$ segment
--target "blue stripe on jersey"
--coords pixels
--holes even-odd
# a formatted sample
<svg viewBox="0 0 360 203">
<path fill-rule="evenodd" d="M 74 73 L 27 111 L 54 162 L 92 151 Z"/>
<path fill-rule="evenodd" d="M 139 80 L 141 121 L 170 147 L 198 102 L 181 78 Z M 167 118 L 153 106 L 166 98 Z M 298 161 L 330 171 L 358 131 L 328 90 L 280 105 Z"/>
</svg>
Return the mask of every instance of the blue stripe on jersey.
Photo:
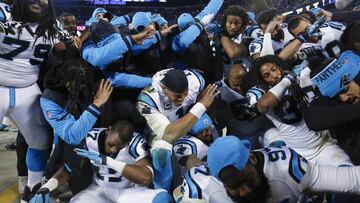
<svg viewBox="0 0 360 203">
<path fill-rule="evenodd" d="M 139 95 L 137 100 L 143 102 L 152 107 L 158 110 L 159 110 L 159 109 L 155 102 L 147 93 L 141 92 Z"/>
<path fill-rule="evenodd" d="M 185 139 L 181 139 L 177 141 L 176 144 L 176 145 L 181 144 L 185 144 L 190 146 L 191 148 L 192 154 L 197 155 L 197 147 L 195 143 L 193 141 Z"/>
<path fill-rule="evenodd" d="M 256 88 L 252 87 L 254 88 L 250 88 L 250 90 L 248 90 L 248 93 L 251 93 L 255 95 L 256 97 L 256 99 L 258 102 L 264 93 L 264 91 L 260 89 Z"/>
<path fill-rule="evenodd" d="M 197 78 L 200 84 L 200 86 L 199 91 L 203 90 L 205 86 L 205 81 L 201 74 L 194 70 L 186 69 L 189 71 L 193 73 Z"/>
<path fill-rule="evenodd" d="M 16 102 L 15 88 L 11 87 L 9 89 L 9 107 L 10 109 L 14 109 Z"/>
<path fill-rule="evenodd" d="M 130 155 L 135 159 L 140 156 L 138 155 L 140 154 L 138 154 L 136 149 L 138 144 L 139 144 L 140 140 L 144 137 L 142 134 L 138 134 L 137 136 L 136 134 L 135 140 L 130 144 L 129 151 Z"/>
<path fill-rule="evenodd" d="M 289 173 L 292 178 L 298 183 L 300 184 L 300 182 L 302 178 L 305 174 L 305 172 L 301 167 L 300 162 L 300 158 L 299 156 L 294 150 L 290 149 L 291 153 L 290 164 L 289 169 Z"/>
<path fill-rule="evenodd" d="M 6 20 L 6 16 L 3 10 L 0 8 L 0 22 L 5 22 Z"/>
<path fill-rule="evenodd" d="M 185 179 L 189 187 L 189 194 L 190 198 L 197 199 L 202 199 L 202 194 L 201 189 L 198 185 L 192 178 L 189 171 L 185 173 Z"/>
<path fill-rule="evenodd" d="M 251 25 L 253 26 L 249 27 L 245 30 L 245 34 L 247 37 L 251 37 L 252 32 L 256 29 L 260 27 L 257 25 Z"/>
<path fill-rule="evenodd" d="M 254 39 L 252 43 L 258 43 L 262 45 L 263 43 L 264 38 L 262 35 L 261 37 Z"/>
<path fill-rule="evenodd" d="M 342 30 L 343 26 L 342 24 L 335 22 L 330 22 L 328 23 L 330 27 L 338 30 Z"/>
</svg>

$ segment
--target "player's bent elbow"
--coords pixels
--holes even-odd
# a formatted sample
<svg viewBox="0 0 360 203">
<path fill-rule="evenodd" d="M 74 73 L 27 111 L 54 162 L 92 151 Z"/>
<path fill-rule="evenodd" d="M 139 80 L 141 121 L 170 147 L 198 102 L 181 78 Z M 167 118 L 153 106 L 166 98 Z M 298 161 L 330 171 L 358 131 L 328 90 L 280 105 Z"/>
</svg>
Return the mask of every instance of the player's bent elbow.
<svg viewBox="0 0 360 203">
<path fill-rule="evenodd" d="M 259 113 L 265 113 L 271 108 L 271 104 L 270 106 L 269 104 L 265 102 L 260 102 L 260 100 L 257 104 L 256 102 L 256 107 Z"/>
<path fill-rule="evenodd" d="M 153 180 L 153 176 L 151 172 L 149 171 L 145 171 L 147 172 L 142 173 L 139 184 L 145 186 L 150 186 Z"/>
</svg>

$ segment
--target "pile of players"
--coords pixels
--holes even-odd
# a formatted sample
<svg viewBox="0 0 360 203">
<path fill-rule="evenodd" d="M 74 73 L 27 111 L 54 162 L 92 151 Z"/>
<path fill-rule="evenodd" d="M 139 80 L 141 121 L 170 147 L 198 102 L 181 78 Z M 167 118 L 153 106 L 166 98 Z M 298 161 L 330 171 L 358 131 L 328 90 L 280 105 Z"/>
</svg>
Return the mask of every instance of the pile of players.
<svg viewBox="0 0 360 203">
<path fill-rule="evenodd" d="M 356 202 L 360 193 L 360 156 L 359 150 L 360 120 L 360 32 L 359 11 L 339 11 L 331 12 L 318 8 L 292 16 L 280 16 L 275 9 L 270 8 L 253 14 L 236 5 L 229 6 L 223 13 L 218 13 L 224 0 L 211 0 L 205 8 L 195 16 L 185 13 L 179 16 L 175 25 L 170 25 L 161 15 L 142 11 L 130 15 L 116 16 L 99 7 L 86 22 L 87 29 L 81 33 L 77 32 L 75 16 L 68 13 L 62 14 L 57 21 L 51 0 L 15 0 L 1 4 L 0 22 L 0 120 L 7 116 L 15 123 L 23 137 L 21 145 L 17 145 L 19 162 L 26 169 L 27 183 L 23 189 L 22 202 L 52 202 L 51 192 L 67 183 L 73 195 L 70 202 L 283 202 L 311 202 L 323 192 L 330 202 Z M 221 16 L 221 22 L 213 22 L 216 15 Z"/>
</svg>

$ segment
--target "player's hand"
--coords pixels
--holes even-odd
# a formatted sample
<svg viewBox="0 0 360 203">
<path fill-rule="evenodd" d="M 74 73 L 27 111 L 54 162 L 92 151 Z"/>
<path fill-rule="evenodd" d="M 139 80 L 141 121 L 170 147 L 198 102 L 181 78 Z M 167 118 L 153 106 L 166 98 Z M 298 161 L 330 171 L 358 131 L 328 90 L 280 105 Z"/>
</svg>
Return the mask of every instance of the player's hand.
<svg viewBox="0 0 360 203">
<path fill-rule="evenodd" d="M 276 28 L 280 26 L 280 24 L 277 18 L 275 16 L 274 19 L 271 21 L 270 22 L 267 27 L 265 31 L 265 33 L 272 33 Z"/>
<path fill-rule="evenodd" d="M 132 35 L 130 36 L 135 43 L 136 44 L 141 45 L 145 39 L 149 39 L 152 38 L 155 33 L 156 30 L 151 26 L 148 26 L 146 29 L 141 32 L 137 34 Z"/>
<path fill-rule="evenodd" d="M 78 49 L 81 49 L 82 45 L 82 41 L 79 37 L 75 36 L 74 39 L 73 45 Z"/>
<path fill-rule="evenodd" d="M 325 23 L 326 23 L 326 18 L 327 17 L 323 16 L 321 17 L 309 27 L 301 34 L 297 37 L 300 41 L 304 43 L 304 42 L 308 42 L 312 39 L 316 38 L 324 34 L 318 29 Z"/>
<path fill-rule="evenodd" d="M 300 84 L 300 80 L 296 73 L 292 71 L 285 71 L 285 75 L 284 78 L 286 78 L 290 80 L 292 82 L 290 83 L 297 84 L 299 85 Z"/>
<path fill-rule="evenodd" d="M 206 25 L 205 28 L 205 29 L 208 33 L 215 34 L 222 32 L 222 30 L 221 26 L 216 23 L 210 23 Z"/>
<path fill-rule="evenodd" d="M 322 9 L 317 14 L 318 17 L 322 16 L 326 16 L 326 19 L 329 21 L 331 21 L 333 13 L 329 11 Z"/>
<path fill-rule="evenodd" d="M 213 102 L 215 97 L 221 92 L 217 90 L 217 85 L 215 84 L 211 84 L 207 86 L 205 90 L 201 93 L 199 102 L 203 104 L 206 108 L 206 109 L 210 109 L 209 108 Z"/>
<path fill-rule="evenodd" d="M 318 52 L 319 52 L 317 48 L 313 46 L 309 47 L 307 47 L 300 50 L 296 55 L 299 59 L 304 60 L 308 59 L 318 54 Z"/>
<path fill-rule="evenodd" d="M 170 33 L 171 33 L 174 28 L 179 27 L 177 26 L 179 25 L 176 24 L 172 25 L 165 29 L 161 31 L 161 35 L 165 37 Z"/>
<path fill-rule="evenodd" d="M 202 17 L 200 21 L 204 26 L 210 23 L 213 19 L 215 15 L 216 14 L 210 13 L 212 14 L 208 14 Z"/>
<path fill-rule="evenodd" d="M 87 158 L 91 161 L 97 164 L 101 164 L 106 165 L 106 157 L 97 153 L 93 152 L 90 152 L 84 149 L 76 148 L 73 150 L 75 151 L 77 155 Z"/>
<path fill-rule="evenodd" d="M 48 188 L 40 188 L 35 195 L 30 201 L 29 203 L 50 203 L 50 192 Z"/>
<path fill-rule="evenodd" d="M 103 78 L 100 83 L 100 85 L 94 98 L 93 104 L 94 103 L 97 107 L 101 107 L 104 103 L 106 103 L 110 96 L 113 90 L 113 88 L 111 82 L 108 80 L 105 81 Z"/>
</svg>

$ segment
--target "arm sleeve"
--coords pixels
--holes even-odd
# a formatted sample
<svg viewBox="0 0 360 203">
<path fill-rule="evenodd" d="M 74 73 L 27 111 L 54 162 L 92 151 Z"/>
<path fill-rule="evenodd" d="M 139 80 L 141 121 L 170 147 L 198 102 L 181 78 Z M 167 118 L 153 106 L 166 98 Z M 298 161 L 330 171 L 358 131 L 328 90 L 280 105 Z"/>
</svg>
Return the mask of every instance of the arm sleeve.
<svg viewBox="0 0 360 203">
<path fill-rule="evenodd" d="M 128 24 L 132 21 L 131 20 L 130 16 L 126 15 L 122 16 L 114 16 L 114 17 L 111 21 L 110 23 L 115 26 L 117 27 L 123 25 L 130 25 Z"/>
<path fill-rule="evenodd" d="M 195 18 L 199 20 L 200 20 L 205 16 L 209 14 L 213 14 L 216 15 L 220 9 L 224 1 L 225 0 L 211 0 L 208 4 Z"/>
<path fill-rule="evenodd" d="M 334 12 L 331 20 L 333 21 L 344 22 L 352 22 L 360 19 L 360 11 L 346 11 L 342 12 Z"/>
<path fill-rule="evenodd" d="M 54 102 L 48 99 L 44 98 L 40 98 L 40 104 L 44 115 L 46 119 L 51 126 L 54 130 L 55 134 L 59 136 L 63 140 L 67 143 L 72 145 L 76 145 L 80 144 L 82 140 L 86 137 L 87 134 L 92 128 L 96 122 L 98 117 L 100 116 L 100 112 L 99 108 L 92 104 L 88 106 L 88 108 L 83 112 L 78 120 L 75 120 L 74 116 L 62 108 Z"/>
<path fill-rule="evenodd" d="M 172 43 L 172 48 L 174 52 L 179 53 L 183 52 L 185 49 L 189 47 L 200 34 L 202 30 L 203 29 L 201 25 L 198 25 L 201 23 L 197 23 L 197 24 L 192 25 L 188 28 L 173 38 Z"/>
<path fill-rule="evenodd" d="M 154 36 L 153 35 L 151 39 L 148 39 L 144 40 L 142 45 L 135 45 L 131 47 L 131 48 L 133 55 L 137 56 L 138 55 L 144 51 L 148 49 L 155 44 L 161 41 L 161 35 L 159 31 L 157 31 Z"/>
<path fill-rule="evenodd" d="M 110 64 L 115 61 L 121 59 L 126 52 L 129 51 L 132 45 L 129 36 L 122 38 L 118 33 L 114 33 L 104 39 L 97 44 L 91 41 L 85 44 L 83 50 L 82 49 L 83 58 L 94 66 L 103 70 Z"/>
<path fill-rule="evenodd" d="M 275 55 L 272 44 L 271 34 L 270 33 L 266 33 L 264 36 L 263 45 L 261 52 L 260 57 L 268 55 Z"/>
<path fill-rule="evenodd" d="M 354 104 L 336 103 L 336 105 L 331 105 L 332 101 L 330 99 L 320 98 L 313 101 L 310 106 L 304 110 L 304 118 L 307 126 L 312 130 L 318 131 L 336 127 L 346 122 L 358 119 L 360 119 L 360 104 Z"/>
<path fill-rule="evenodd" d="M 302 179 L 300 183 L 300 190 L 303 191 L 307 189 L 311 191 L 318 192 L 351 193 L 360 194 L 360 166 L 350 166 L 340 167 L 308 164 L 308 167 L 305 175 Z"/>
<path fill-rule="evenodd" d="M 152 78 L 139 76 L 134 74 L 131 74 L 114 72 L 107 75 L 107 79 L 111 81 L 112 85 L 115 87 L 135 88 L 144 88 L 150 86 L 152 81 Z"/>
<path fill-rule="evenodd" d="M 147 104 L 143 102 L 138 100 L 137 104 L 137 108 L 138 110 L 145 118 L 146 119 L 149 126 L 154 133 L 159 139 L 160 140 L 162 140 L 166 127 L 170 124 L 170 122 L 165 115 L 161 114 L 158 110 Z"/>
</svg>

